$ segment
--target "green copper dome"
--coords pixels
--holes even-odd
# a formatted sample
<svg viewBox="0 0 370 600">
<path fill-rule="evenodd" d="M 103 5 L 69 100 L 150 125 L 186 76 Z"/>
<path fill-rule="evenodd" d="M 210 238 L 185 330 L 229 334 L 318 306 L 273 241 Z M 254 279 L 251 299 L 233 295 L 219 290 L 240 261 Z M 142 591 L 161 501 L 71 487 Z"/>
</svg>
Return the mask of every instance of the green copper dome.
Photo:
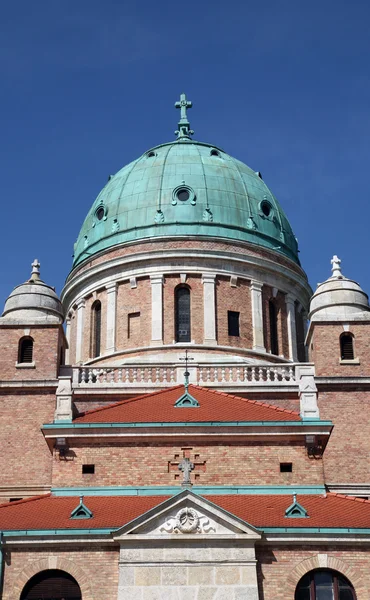
<svg viewBox="0 0 370 600">
<path fill-rule="evenodd" d="M 74 267 L 95 254 L 122 243 L 157 237 L 190 236 L 202 236 L 245 241 L 274 250 L 299 263 L 297 243 L 289 223 L 277 200 L 258 174 L 241 162 L 214 146 L 190 139 L 192 132 L 181 103 L 182 112 L 177 140 L 155 147 L 110 177 L 106 185 L 97 197 L 84 222 L 74 248 Z"/>
</svg>

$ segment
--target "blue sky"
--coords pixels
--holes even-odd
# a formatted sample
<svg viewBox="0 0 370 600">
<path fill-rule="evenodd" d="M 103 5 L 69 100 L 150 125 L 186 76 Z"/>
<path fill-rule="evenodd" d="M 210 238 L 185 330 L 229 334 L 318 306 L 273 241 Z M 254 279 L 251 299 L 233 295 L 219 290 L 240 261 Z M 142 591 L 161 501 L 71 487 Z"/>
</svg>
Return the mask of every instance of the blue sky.
<svg viewBox="0 0 370 600">
<path fill-rule="evenodd" d="M 370 131 L 370 38 L 369 34 L 370 4 L 365 0 L 261 1 L 231 0 L 224 2 L 206 0 L 126 2 L 122 0 L 22 0 L 2 4 L 0 22 L 1 158 L 0 162 L 2 222 L 0 245 L 3 264 L 0 292 L 1 305 L 14 286 L 28 278 L 31 262 L 36 256 L 42 263 L 42 278 L 60 291 L 71 266 L 73 245 L 85 216 L 107 177 L 154 145 L 171 140 L 179 117 L 173 105 L 183 90 L 194 103 L 190 115 L 196 139 L 214 143 L 260 172 L 286 211 L 299 242 L 301 262 L 313 287 L 330 275 L 330 257 L 335 253 L 341 257 L 344 274 L 359 281 L 365 290 L 370 293 L 370 274 L 366 257 L 370 215 L 368 186 Z"/>
</svg>

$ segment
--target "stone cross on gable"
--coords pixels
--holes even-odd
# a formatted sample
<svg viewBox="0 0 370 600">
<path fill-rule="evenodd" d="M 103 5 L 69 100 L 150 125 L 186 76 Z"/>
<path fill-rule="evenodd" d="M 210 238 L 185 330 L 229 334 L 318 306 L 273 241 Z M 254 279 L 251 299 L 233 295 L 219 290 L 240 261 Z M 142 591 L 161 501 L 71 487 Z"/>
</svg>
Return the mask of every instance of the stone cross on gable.
<svg viewBox="0 0 370 600">
<path fill-rule="evenodd" d="M 197 479 L 199 476 L 199 471 L 206 472 L 206 461 L 201 461 L 198 453 L 193 455 L 195 456 L 191 460 L 191 454 L 192 448 L 182 448 L 183 456 L 181 459 L 179 455 L 175 455 L 174 460 L 168 461 L 168 472 L 176 472 L 180 471 L 183 473 L 183 477 L 182 486 L 187 486 L 185 485 L 191 486 L 192 484 L 190 479 L 190 475 L 193 470 L 197 473 L 195 477 Z M 179 475 L 175 475 L 175 479 L 178 479 Z"/>
<path fill-rule="evenodd" d="M 183 474 L 183 480 L 181 485 L 184 486 L 192 486 L 192 484 L 190 478 L 190 474 L 193 469 L 194 471 L 194 463 L 191 462 L 189 458 L 183 458 L 183 460 L 179 463 L 178 468 Z"/>
<path fill-rule="evenodd" d="M 335 254 L 331 260 L 332 268 L 332 277 L 344 277 L 342 276 L 341 267 L 341 261 L 336 254 Z"/>
</svg>

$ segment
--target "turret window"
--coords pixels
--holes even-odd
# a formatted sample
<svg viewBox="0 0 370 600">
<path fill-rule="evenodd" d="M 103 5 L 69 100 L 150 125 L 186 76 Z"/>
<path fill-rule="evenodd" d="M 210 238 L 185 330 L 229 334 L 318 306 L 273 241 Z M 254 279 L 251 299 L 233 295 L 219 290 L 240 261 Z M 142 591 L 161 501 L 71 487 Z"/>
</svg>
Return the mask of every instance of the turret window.
<svg viewBox="0 0 370 600">
<path fill-rule="evenodd" d="M 176 342 L 191 342 L 191 332 L 190 328 L 191 324 L 190 313 L 190 289 L 186 287 L 178 287 L 175 292 L 175 316 Z"/>
<path fill-rule="evenodd" d="M 93 303 L 92 308 L 91 320 L 92 344 L 91 353 L 93 358 L 100 356 L 101 350 L 101 302 L 98 300 Z"/>
<path fill-rule="evenodd" d="M 34 342 L 31 337 L 24 337 L 20 340 L 19 344 L 18 359 L 18 363 L 33 363 L 33 346 Z"/>
<path fill-rule="evenodd" d="M 353 360 L 354 358 L 354 352 L 353 335 L 350 333 L 345 332 L 347 333 L 343 333 L 340 337 L 340 344 L 341 360 Z"/>
</svg>

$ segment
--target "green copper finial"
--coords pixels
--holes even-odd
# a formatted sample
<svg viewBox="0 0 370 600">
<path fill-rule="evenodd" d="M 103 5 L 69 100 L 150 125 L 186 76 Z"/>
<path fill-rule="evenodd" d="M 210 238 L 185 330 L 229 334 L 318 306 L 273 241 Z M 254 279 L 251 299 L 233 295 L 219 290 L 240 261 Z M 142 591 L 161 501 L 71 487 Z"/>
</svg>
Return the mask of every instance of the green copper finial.
<svg viewBox="0 0 370 600">
<path fill-rule="evenodd" d="M 190 129 L 190 124 L 187 117 L 187 109 L 192 107 L 192 102 L 187 100 L 184 93 L 180 95 L 180 101 L 175 102 L 175 107 L 180 109 L 180 119 L 178 125 L 178 129 L 175 133 L 179 139 L 181 138 L 190 139 L 191 135 L 194 134 L 194 131 Z"/>
</svg>

